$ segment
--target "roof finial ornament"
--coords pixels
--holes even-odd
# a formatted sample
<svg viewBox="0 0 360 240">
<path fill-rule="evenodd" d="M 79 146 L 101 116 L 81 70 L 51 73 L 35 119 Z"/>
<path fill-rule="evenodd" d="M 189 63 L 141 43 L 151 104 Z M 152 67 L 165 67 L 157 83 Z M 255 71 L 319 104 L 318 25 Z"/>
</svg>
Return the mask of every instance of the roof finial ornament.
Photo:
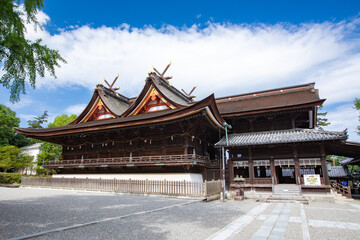
<svg viewBox="0 0 360 240">
<path fill-rule="evenodd" d="M 113 81 L 111 85 L 107 82 L 105 78 L 104 79 L 105 83 L 108 85 L 109 89 L 115 93 L 117 92 L 114 92 L 120 89 L 119 87 L 113 88 L 113 86 L 118 78 L 119 76 L 119 74 L 117 74 L 117 75 Z"/>
<path fill-rule="evenodd" d="M 154 66 L 153 69 L 159 76 L 159 77 L 169 84 L 171 86 L 170 82 L 167 80 L 172 79 L 172 76 L 167 76 L 165 77 L 164 75 L 170 66 L 171 64 L 171 60 L 169 63 L 162 73 L 160 73 Z"/>
<path fill-rule="evenodd" d="M 196 88 L 198 86 L 194 86 L 192 90 L 188 93 L 186 92 L 182 89 L 181 89 L 188 98 L 191 99 L 196 98 L 196 96 L 195 95 L 191 95 Z"/>
</svg>

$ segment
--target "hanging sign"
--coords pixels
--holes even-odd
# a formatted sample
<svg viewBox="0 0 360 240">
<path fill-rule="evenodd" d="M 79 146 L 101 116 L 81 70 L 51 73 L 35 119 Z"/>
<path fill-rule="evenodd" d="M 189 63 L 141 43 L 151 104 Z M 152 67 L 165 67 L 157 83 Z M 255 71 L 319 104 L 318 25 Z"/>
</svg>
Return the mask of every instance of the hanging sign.
<svg viewBox="0 0 360 240">
<path fill-rule="evenodd" d="M 306 185 L 315 186 L 319 186 L 321 185 L 320 176 L 319 174 L 313 174 L 309 175 L 303 175 L 304 177 L 304 184 Z"/>
</svg>

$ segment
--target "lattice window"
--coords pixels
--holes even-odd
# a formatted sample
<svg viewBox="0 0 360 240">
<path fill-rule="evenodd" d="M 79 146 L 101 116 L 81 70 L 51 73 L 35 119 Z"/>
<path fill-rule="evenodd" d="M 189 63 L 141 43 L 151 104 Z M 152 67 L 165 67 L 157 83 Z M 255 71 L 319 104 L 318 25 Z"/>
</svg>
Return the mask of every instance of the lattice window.
<svg viewBox="0 0 360 240">
<path fill-rule="evenodd" d="M 300 158 L 299 160 L 300 166 L 321 166 L 321 159 L 319 158 Z"/>
<path fill-rule="evenodd" d="M 249 166 L 248 161 L 235 161 L 233 162 L 234 166 L 235 167 L 248 167 Z"/>
<path fill-rule="evenodd" d="M 279 167 L 285 166 L 289 166 L 294 165 L 294 159 L 278 159 L 276 160 L 275 161 L 275 166 L 281 166 Z"/>
<path fill-rule="evenodd" d="M 270 160 L 256 160 L 252 161 L 254 162 L 254 167 L 261 166 L 270 167 Z"/>
</svg>

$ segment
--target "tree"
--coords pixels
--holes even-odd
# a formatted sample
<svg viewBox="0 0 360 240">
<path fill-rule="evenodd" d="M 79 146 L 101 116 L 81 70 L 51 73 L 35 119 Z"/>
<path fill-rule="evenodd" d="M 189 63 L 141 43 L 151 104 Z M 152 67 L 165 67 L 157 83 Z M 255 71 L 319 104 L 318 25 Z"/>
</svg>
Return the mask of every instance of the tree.
<svg viewBox="0 0 360 240">
<path fill-rule="evenodd" d="M 47 118 L 48 116 L 47 111 L 43 111 L 45 112 L 40 116 L 34 117 L 34 120 L 29 120 L 28 122 L 29 128 L 34 128 L 36 129 L 43 128 L 42 125 L 43 123 L 48 122 Z"/>
<path fill-rule="evenodd" d="M 18 148 L 14 146 L 9 145 L 9 146 L 0 147 L 0 168 L 4 170 L 2 171 L 5 172 L 8 170 L 12 169 L 16 170 L 28 167 L 31 163 L 32 159 L 33 158 L 26 155 L 20 155 L 21 149 Z"/>
<path fill-rule="evenodd" d="M 317 125 L 321 130 L 322 128 L 323 127 L 328 126 L 330 123 L 327 118 L 325 118 L 327 114 L 327 112 L 319 112 L 322 111 L 323 106 L 319 106 L 317 109 Z"/>
<path fill-rule="evenodd" d="M 355 97 L 354 103 L 355 109 L 360 110 L 360 99 L 356 98 Z M 360 126 L 357 126 L 357 134 L 360 135 Z M 360 120 L 360 115 L 359 117 L 359 122 Z"/>
<path fill-rule="evenodd" d="M 0 104 L 0 147 L 10 145 L 14 145 L 17 147 L 21 147 L 30 144 L 30 140 L 25 137 L 25 136 L 17 134 L 14 129 L 14 127 L 19 127 L 20 119 L 16 116 L 16 112 L 13 111 L 9 108 L 4 105 Z"/>
<path fill-rule="evenodd" d="M 33 24 L 36 29 L 41 27 L 36 17 L 37 11 L 44 7 L 43 0 L 18 0 L 14 2 L 13 0 L 0 0 L 0 62 L 4 73 L 0 79 L 0 84 L 10 90 L 10 101 L 14 103 L 20 101 L 20 94 L 26 94 L 25 87 L 26 79 L 31 87 L 35 89 L 36 83 L 36 77 L 45 77 L 45 69 L 49 72 L 51 76 L 56 78 L 55 71 L 55 67 L 60 67 L 59 62 L 66 63 L 57 50 L 49 49 L 46 45 L 42 45 L 41 40 L 31 41 L 25 38 L 25 34 L 26 30 L 25 23 Z"/>
<path fill-rule="evenodd" d="M 57 116 L 54 120 L 54 122 L 50 123 L 49 123 L 47 127 L 51 128 L 52 127 L 59 127 L 64 126 L 68 124 L 76 119 L 77 115 L 73 114 L 69 116 L 65 114 L 61 114 L 63 115 Z"/>
<path fill-rule="evenodd" d="M 60 158 L 62 153 L 62 146 L 60 145 L 47 142 L 43 142 L 43 143 L 40 149 L 41 150 L 37 157 L 38 161 L 38 166 L 42 166 L 43 161 L 50 161 L 55 160 Z M 69 123 L 75 120 L 77 116 L 74 113 L 70 116 L 63 114 L 64 115 L 57 116 L 53 122 L 49 124 L 48 123 L 48 127 L 57 127 L 64 126 Z"/>
</svg>

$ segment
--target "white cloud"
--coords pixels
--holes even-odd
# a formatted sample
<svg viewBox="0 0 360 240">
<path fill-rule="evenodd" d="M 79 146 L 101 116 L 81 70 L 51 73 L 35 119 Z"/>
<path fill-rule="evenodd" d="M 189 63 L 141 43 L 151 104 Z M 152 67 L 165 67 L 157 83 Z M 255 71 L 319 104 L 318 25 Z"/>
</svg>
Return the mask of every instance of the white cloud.
<svg viewBox="0 0 360 240">
<path fill-rule="evenodd" d="M 360 136 L 356 134 L 356 125 L 360 125 L 359 118 L 359 111 L 355 110 L 352 104 L 347 104 L 336 108 L 336 109 L 330 112 L 329 111 L 327 115 L 328 121 L 331 123 L 324 129 L 328 130 L 337 131 L 342 131 L 346 129 L 348 130 L 349 137 L 348 141 L 356 141 L 360 142 Z"/>
<path fill-rule="evenodd" d="M 331 113 L 331 105 L 349 104 L 355 97 L 359 97 L 360 87 L 360 38 L 357 32 L 360 26 L 360 18 L 355 18 L 347 21 L 336 22 L 312 23 L 298 25 L 284 24 L 268 25 L 264 24 L 246 25 L 221 24 L 209 22 L 204 29 L 197 26 L 179 28 L 169 25 L 159 29 L 148 26 L 141 28 L 134 28 L 124 23 L 117 28 L 81 26 L 69 27 L 55 35 L 50 35 L 47 31 L 27 32 L 34 38 L 41 37 L 48 46 L 59 50 L 68 63 L 57 70 L 58 78 L 54 81 L 47 78 L 38 80 L 37 86 L 47 88 L 79 85 L 92 89 L 98 83 L 103 83 L 103 77 L 111 81 L 119 72 L 120 76 L 116 85 L 121 87 L 120 93 L 130 97 L 137 96 L 143 86 L 145 77 L 154 65 L 160 72 L 171 59 L 173 64 L 167 73 L 174 76 L 172 85 L 189 90 L 195 85 L 199 86 L 194 93 L 200 100 L 213 92 L 217 97 L 312 82 L 316 82 L 322 98 L 327 98 L 326 105 L 335 120 L 339 110 Z M 41 15 L 41 23 L 49 21 L 47 16 Z M 349 129 L 355 128 L 355 121 L 351 121 L 353 125 Z M 76 111 L 80 108 L 72 106 Z"/>
<path fill-rule="evenodd" d="M 32 98 L 27 95 L 21 97 L 21 101 L 20 101 L 16 103 L 11 103 L 9 102 L 5 104 L 12 109 L 17 109 L 26 108 L 34 104 L 34 102 Z"/>
<path fill-rule="evenodd" d="M 66 113 L 70 115 L 73 114 L 79 115 L 85 108 L 88 105 L 86 104 L 75 104 L 77 105 L 72 105 L 66 108 L 65 111 Z"/>
<path fill-rule="evenodd" d="M 166 26 L 160 29 L 155 29 L 151 27 L 135 28 L 123 25 L 118 28 L 103 27 L 94 29 L 88 26 L 84 26 L 52 36 L 47 33 L 40 34 L 46 44 L 53 48 L 58 49 L 67 62 L 57 71 L 58 79 L 51 81 L 47 78 L 39 80 L 38 87 L 53 87 L 76 84 L 90 88 L 102 81 L 103 77 L 110 79 L 120 72 L 120 84 L 122 93 L 133 96 L 137 94 L 141 88 L 147 72 L 151 71 L 153 65 L 162 70 L 170 60 L 174 63 L 168 73 L 174 75 L 173 85 L 189 89 L 198 84 L 197 95 L 204 97 L 212 92 L 219 96 L 224 95 L 315 81 L 321 86 L 321 95 L 327 97 L 333 97 L 331 102 L 353 98 L 355 94 L 355 90 L 360 89 L 360 81 L 354 81 L 360 72 L 359 39 L 347 39 L 349 25 L 354 24 L 355 20 L 351 22 L 312 24 L 306 24 L 298 26 L 286 25 L 237 25 L 209 23 L 206 28 L 200 29 L 195 25 L 189 28 L 178 29 L 172 26 Z M 351 85 L 353 90 L 351 95 L 346 89 Z"/>
<path fill-rule="evenodd" d="M 36 115 L 30 114 L 19 114 L 19 116 L 21 119 L 26 121 L 26 122 L 30 120 L 35 120 L 33 119 L 37 116 Z"/>
</svg>

